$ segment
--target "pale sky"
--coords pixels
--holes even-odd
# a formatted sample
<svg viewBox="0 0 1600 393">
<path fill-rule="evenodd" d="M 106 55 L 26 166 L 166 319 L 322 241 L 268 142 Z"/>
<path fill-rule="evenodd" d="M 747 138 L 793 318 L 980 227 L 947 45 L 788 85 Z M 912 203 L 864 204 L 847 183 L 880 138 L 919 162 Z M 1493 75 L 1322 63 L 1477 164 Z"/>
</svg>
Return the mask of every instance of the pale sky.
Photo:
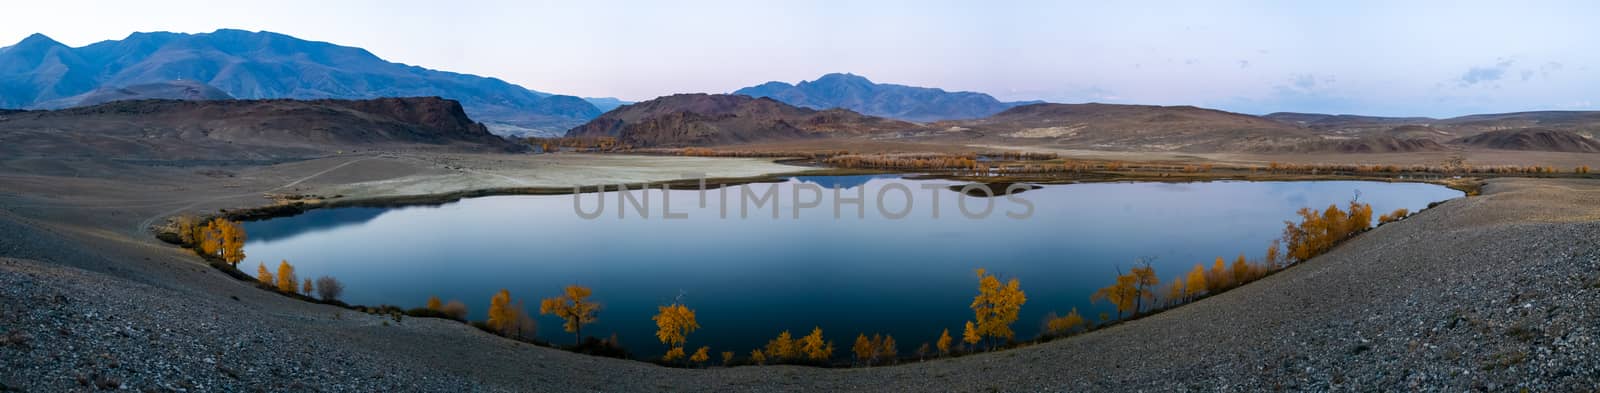
<svg viewBox="0 0 1600 393">
<path fill-rule="evenodd" d="M 798 82 L 832 72 L 851 72 L 882 82 L 984 92 L 1005 100 L 1194 105 L 1251 113 L 1282 111 L 1436 116 L 1546 109 L 1600 110 L 1600 1 L 1359 2 L 1145 1 L 1135 6 L 1063 1 L 849 1 L 617 1 L 595 0 L 547 1 L 279 1 L 218 5 L 203 1 L 56 1 L 7 2 L 0 13 L 0 47 L 39 32 L 72 46 L 125 37 L 135 31 L 209 32 L 221 28 L 274 31 L 306 39 L 366 48 L 384 59 L 436 69 L 497 77 L 539 91 L 585 96 L 613 96 L 636 101 L 681 92 L 725 92 L 771 80 Z"/>
</svg>

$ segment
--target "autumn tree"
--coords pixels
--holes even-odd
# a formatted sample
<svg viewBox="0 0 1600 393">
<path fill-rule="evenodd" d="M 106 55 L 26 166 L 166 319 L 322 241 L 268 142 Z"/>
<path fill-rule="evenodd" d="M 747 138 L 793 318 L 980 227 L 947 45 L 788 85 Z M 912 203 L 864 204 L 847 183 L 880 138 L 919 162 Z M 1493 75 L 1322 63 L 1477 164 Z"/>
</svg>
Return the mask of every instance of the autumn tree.
<svg viewBox="0 0 1600 393">
<path fill-rule="evenodd" d="M 1359 203 L 1357 200 L 1361 194 L 1357 193 L 1357 199 L 1352 199 L 1347 206 L 1349 210 L 1346 215 L 1346 227 L 1344 233 L 1344 237 L 1370 229 L 1372 223 L 1373 209 L 1370 204 Z"/>
<path fill-rule="evenodd" d="M 759 349 L 755 349 L 750 352 L 750 361 L 755 363 L 758 365 L 763 365 L 767 362 L 767 357 L 763 351 Z"/>
<path fill-rule="evenodd" d="M 679 302 L 668 306 L 658 306 L 658 314 L 652 318 L 658 326 L 657 336 L 660 341 L 670 347 L 682 347 L 686 344 L 687 335 L 700 327 L 696 319 L 695 312 Z"/>
<path fill-rule="evenodd" d="M 222 248 L 222 244 L 223 238 L 220 225 L 224 220 L 218 218 L 206 223 L 198 237 L 199 241 L 198 248 L 202 254 L 208 257 L 220 257 L 220 252 Z"/>
<path fill-rule="evenodd" d="M 1286 221 L 1282 240 L 1287 251 L 1287 259 L 1297 262 L 1304 261 L 1321 254 L 1332 248 L 1336 244 L 1355 234 L 1370 228 L 1372 209 L 1370 205 L 1361 203 L 1353 199 L 1349 204 L 1349 212 L 1343 211 L 1335 204 L 1320 212 L 1309 208 L 1303 208 L 1296 212 L 1301 222 Z"/>
<path fill-rule="evenodd" d="M 731 351 L 725 351 L 721 353 L 722 365 L 726 367 L 730 365 L 735 355 L 735 353 Z"/>
<path fill-rule="evenodd" d="M 852 347 L 852 350 L 858 360 L 864 365 L 870 366 L 876 351 L 871 342 L 871 340 L 862 332 L 855 341 Z"/>
<path fill-rule="evenodd" d="M 672 362 L 676 361 L 685 357 L 685 350 L 681 347 L 671 347 L 663 356 L 663 362 Z"/>
<path fill-rule="evenodd" d="M 1084 325 L 1085 321 L 1081 316 L 1076 308 L 1072 308 L 1070 312 L 1065 316 L 1061 317 L 1052 317 L 1047 320 L 1046 325 L 1047 330 L 1050 334 L 1057 335 L 1065 335 Z"/>
<path fill-rule="evenodd" d="M 553 314 L 565 320 L 564 328 L 567 332 L 574 333 L 580 343 L 582 339 L 581 329 L 583 325 L 594 322 L 601 307 L 598 303 L 591 302 L 587 298 L 593 293 L 589 288 L 577 285 L 568 285 L 561 296 L 544 299 L 541 303 L 540 314 Z"/>
<path fill-rule="evenodd" d="M 512 315 L 510 310 L 512 299 L 507 289 L 502 289 L 491 297 L 491 303 L 488 309 L 488 317 L 486 324 L 490 329 L 498 333 L 503 332 L 502 327 L 506 326 L 511 323 Z"/>
<path fill-rule="evenodd" d="M 217 234 L 221 237 L 220 242 L 220 251 L 222 259 L 227 263 L 235 267 L 246 258 L 243 247 L 247 237 L 245 231 L 241 225 L 235 222 L 226 220 L 218 219 L 219 225 Z"/>
<path fill-rule="evenodd" d="M 1246 282 L 1254 278 L 1253 276 L 1252 268 L 1247 261 L 1245 256 L 1242 252 L 1235 260 L 1232 266 L 1232 277 L 1234 283 L 1239 284 Z"/>
<path fill-rule="evenodd" d="M 1173 306 L 1183 302 L 1186 297 L 1185 281 L 1182 276 L 1172 279 L 1165 297 L 1167 307 Z"/>
<path fill-rule="evenodd" d="M 882 360 L 887 363 L 893 363 L 898 356 L 898 352 L 896 340 L 890 335 L 885 335 L 882 341 L 881 348 L 879 355 Z"/>
<path fill-rule="evenodd" d="M 832 341 L 824 341 L 823 336 L 823 332 L 820 327 L 816 327 L 811 333 L 800 340 L 801 351 L 805 354 L 808 359 L 814 361 L 824 361 L 831 358 L 834 347 Z"/>
<path fill-rule="evenodd" d="M 528 314 L 522 301 L 514 301 L 508 290 L 502 289 L 492 297 L 486 324 L 492 331 L 503 336 L 515 338 L 532 338 L 536 336 L 536 323 Z"/>
<path fill-rule="evenodd" d="M 1384 224 L 1397 221 L 1406 217 L 1410 214 L 1409 210 L 1406 208 L 1400 208 L 1388 213 L 1380 216 L 1379 220 L 1380 224 Z"/>
<path fill-rule="evenodd" d="M 963 340 L 966 344 L 975 346 L 982 338 L 972 321 L 967 321 L 963 333 Z"/>
<path fill-rule="evenodd" d="M 1209 288 L 1209 285 L 1206 278 L 1206 272 L 1202 265 L 1196 264 L 1187 276 L 1185 285 L 1186 289 L 1185 296 L 1189 299 L 1193 299 Z"/>
<path fill-rule="evenodd" d="M 1123 313 L 1134 309 L 1138 295 L 1135 283 L 1137 279 L 1134 275 L 1125 274 L 1116 276 L 1114 284 L 1100 289 L 1093 293 L 1090 299 L 1092 303 L 1108 301 L 1117 309 L 1117 318 L 1121 319 Z"/>
<path fill-rule="evenodd" d="M 289 264 L 286 260 L 282 260 L 277 270 L 277 281 L 276 286 L 279 291 L 289 293 L 295 293 L 297 282 L 293 266 Z"/>
<path fill-rule="evenodd" d="M 1214 293 L 1223 288 L 1230 286 L 1231 275 L 1228 273 L 1224 259 L 1220 256 L 1216 258 L 1214 263 L 1206 278 L 1209 286 L 1207 290 Z"/>
<path fill-rule="evenodd" d="M 951 349 L 952 339 L 949 333 L 949 329 L 944 329 L 936 342 L 936 346 L 942 355 L 948 355 Z"/>
<path fill-rule="evenodd" d="M 440 299 L 436 296 L 432 296 L 427 300 L 426 307 L 427 309 L 437 311 L 442 311 L 442 303 Z"/>
<path fill-rule="evenodd" d="M 1020 309 L 1027 300 L 1018 280 L 1013 278 L 1003 285 L 997 277 L 980 268 L 975 271 L 980 281 L 979 292 L 971 304 L 976 320 L 976 334 L 982 337 L 1008 340 L 1014 337 L 1014 333 L 1010 326 L 1018 317 Z"/>
<path fill-rule="evenodd" d="M 1138 263 L 1142 265 L 1133 267 L 1130 271 L 1130 275 L 1134 276 L 1134 283 L 1135 291 L 1133 312 L 1136 314 L 1143 310 L 1144 301 L 1147 299 L 1153 301 L 1155 296 L 1155 288 L 1160 282 L 1151 263 L 1151 258 L 1140 258 Z"/>
<path fill-rule="evenodd" d="M 174 218 L 174 225 L 181 244 L 192 246 L 196 244 L 202 235 L 202 229 L 196 216 L 185 214 Z"/>
<path fill-rule="evenodd" d="M 310 278 L 306 278 L 303 280 L 303 284 L 301 293 L 306 294 L 304 295 L 310 296 L 313 292 L 313 280 Z"/>
<path fill-rule="evenodd" d="M 790 331 L 784 331 L 775 338 L 767 343 L 765 356 L 776 361 L 782 361 L 796 359 L 800 357 L 799 345 L 793 340 Z"/>
<path fill-rule="evenodd" d="M 334 278 L 329 276 L 320 276 L 316 282 L 316 287 L 319 298 L 324 301 L 336 301 L 341 294 L 344 288 L 341 282 Z"/>
<path fill-rule="evenodd" d="M 263 262 L 258 265 L 258 272 L 257 277 L 259 285 L 269 286 L 276 285 L 275 279 L 271 272 L 264 266 Z"/>
<path fill-rule="evenodd" d="M 702 346 L 694 352 L 694 354 L 690 357 L 690 361 L 698 365 L 703 366 L 705 362 L 709 361 L 709 346 Z"/>
<path fill-rule="evenodd" d="M 1280 263 L 1281 263 L 1280 258 L 1281 239 L 1274 239 L 1267 250 L 1265 258 L 1265 264 L 1268 268 L 1273 269 L 1281 268 Z"/>
</svg>

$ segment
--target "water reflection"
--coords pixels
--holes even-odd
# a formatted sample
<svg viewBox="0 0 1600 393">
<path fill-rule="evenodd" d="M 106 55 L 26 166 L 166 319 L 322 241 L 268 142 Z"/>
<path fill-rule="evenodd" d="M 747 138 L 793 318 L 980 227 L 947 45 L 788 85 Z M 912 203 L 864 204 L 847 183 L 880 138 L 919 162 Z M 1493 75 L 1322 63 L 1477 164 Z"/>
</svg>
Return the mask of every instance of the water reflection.
<svg viewBox="0 0 1600 393">
<path fill-rule="evenodd" d="M 729 187 L 725 215 L 720 191 L 706 192 L 707 206 L 700 209 L 697 190 L 671 190 L 671 211 L 688 217 L 664 221 L 663 190 L 651 190 L 649 212 L 627 210 L 618 218 L 616 193 L 607 193 L 607 211 L 599 219 L 581 219 L 574 213 L 572 195 L 485 197 L 426 208 L 360 208 L 316 210 L 300 216 L 244 224 L 251 235 L 247 263 L 290 259 L 304 276 L 333 275 L 346 282 L 348 302 L 418 306 L 430 295 L 467 302 L 475 319 L 483 319 L 492 292 L 504 288 L 531 305 L 573 283 L 588 285 L 605 307 L 598 322 L 584 331 L 601 337 L 615 333 L 636 354 L 655 355 L 665 349 L 653 337 L 655 307 L 683 293 L 704 327 L 690 336 L 691 345 L 745 353 L 783 330 L 802 333 L 820 324 L 834 341 L 847 343 L 859 332 L 891 333 L 908 349 L 933 339 L 946 327 L 955 331 L 973 314 L 967 307 L 976 291 L 975 267 L 1020 279 L 1029 299 L 1015 328 L 1020 337 L 1032 337 L 1045 313 L 1078 307 L 1089 318 L 1111 308 L 1087 302 L 1094 289 L 1109 284 L 1118 267 L 1127 268 L 1137 256 L 1154 256 L 1157 273 L 1165 283 L 1197 263 L 1241 254 L 1258 259 L 1296 209 L 1346 202 L 1357 192 L 1380 213 L 1403 207 L 1417 211 L 1431 202 L 1460 196 L 1460 192 L 1425 184 L 1362 182 L 1298 182 L 1116 183 L 1049 186 L 1018 195 L 1037 207 L 1031 219 L 1011 219 L 1000 213 L 1018 207 L 1003 198 L 975 198 L 967 203 L 996 202 L 995 214 L 983 220 L 965 219 L 948 181 L 909 181 L 890 176 L 800 177 L 786 182 Z M 826 190 L 813 208 L 792 198 L 798 184 L 849 187 L 841 195 L 866 197 L 863 217 Z M 745 187 L 759 195 L 774 187 L 777 200 L 740 218 L 739 198 Z M 897 184 L 913 193 L 884 192 L 889 210 L 899 210 L 909 202 L 912 214 L 892 220 L 875 211 L 875 195 Z M 541 337 L 569 342 L 554 317 L 540 317 Z"/>
</svg>

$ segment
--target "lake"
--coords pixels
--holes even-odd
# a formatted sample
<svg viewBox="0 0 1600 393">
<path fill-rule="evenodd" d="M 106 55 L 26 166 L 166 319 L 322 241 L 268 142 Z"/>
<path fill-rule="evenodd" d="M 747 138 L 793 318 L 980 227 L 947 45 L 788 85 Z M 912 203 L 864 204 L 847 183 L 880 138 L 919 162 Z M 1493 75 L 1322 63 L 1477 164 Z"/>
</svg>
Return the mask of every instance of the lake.
<svg viewBox="0 0 1600 393">
<path fill-rule="evenodd" d="M 258 262 L 291 261 L 301 278 L 331 275 L 346 283 L 343 300 L 355 304 L 421 307 L 429 296 L 461 300 L 471 307 L 469 319 L 483 320 L 492 294 L 505 287 L 535 315 L 540 298 L 557 296 L 568 283 L 589 286 L 603 307 L 598 322 L 585 327 L 584 334 L 605 337 L 615 333 L 635 356 L 657 356 L 666 349 L 654 338 L 656 307 L 680 298 L 695 311 L 702 328 L 689 336 L 689 346 L 745 354 L 786 329 L 799 336 L 820 325 L 844 357 L 858 332 L 893 334 L 903 355 L 947 329 L 959 339 L 962 324 L 974 316 L 968 307 L 977 291 L 976 267 L 1019 281 L 1029 297 L 1015 326 L 1019 340 L 1035 337 L 1046 314 L 1077 308 L 1089 320 L 1112 306 L 1089 303 L 1090 294 L 1141 257 L 1150 257 L 1163 283 L 1219 256 L 1260 258 L 1298 208 L 1344 204 L 1357 194 L 1379 214 L 1403 207 L 1418 212 L 1430 203 L 1462 196 L 1461 192 L 1430 184 L 1339 181 L 1291 182 L 1111 183 L 1052 185 L 1002 198 L 962 197 L 945 180 L 911 180 L 893 176 L 794 177 L 782 182 L 728 187 L 725 200 L 719 191 L 675 190 L 630 191 L 635 200 L 619 199 L 619 193 L 474 198 L 436 206 L 318 209 L 296 216 L 244 223 L 249 236 L 243 270 L 253 272 Z M 540 337 L 558 344 L 574 341 L 554 316 L 537 316 Z M 746 194 L 772 197 L 763 206 L 747 203 L 746 218 L 739 217 Z M 970 218 L 963 211 L 975 215 L 994 203 L 986 218 Z M 641 218 L 636 205 L 649 206 L 648 218 Z M 674 219 L 665 219 L 664 199 Z"/>
</svg>

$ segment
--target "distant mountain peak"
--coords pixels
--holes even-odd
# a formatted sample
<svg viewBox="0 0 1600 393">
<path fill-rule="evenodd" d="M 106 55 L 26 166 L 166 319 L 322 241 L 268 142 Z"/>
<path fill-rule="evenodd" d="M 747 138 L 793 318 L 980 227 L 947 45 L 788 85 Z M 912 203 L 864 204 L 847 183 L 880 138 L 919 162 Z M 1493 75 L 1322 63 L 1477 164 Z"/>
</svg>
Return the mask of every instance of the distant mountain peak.
<svg viewBox="0 0 1600 393">
<path fill-rule="evenodd" d="M 280 33 L 225 28 L 206 33 L 143 32 L 129 34 L 125 39 L 103 41 L 76 48 L 65 46 L 39 33 L 0 53 L 0 108 L 29 108 L 85 105 L 75 99 L 90 97 L 112 98 L 142 94 L 110 94 L 134 86 L 147 88 L 134 90 L 187 95 L 188 90 L 170 90 L 172 80 L 192 80 L 226 93 L 203 92 L 194 96 L 248 99 L 366 99 L 382 97 L 440 96 L 459 101 L 471 115 L 484 121 L 563 131 L 601 114 L 595 106 L 575 97 L 540 94 L 498 79 L 430 69 L 386 61 L 365 49 L 297 38 Z"/>
<path fill-rule="evenodd" d="M 41 33 L 35 33 L 26 37 L 17 44 L 17 46 L 32 44 L 40 44 L 59 45 L 63 46 L 65 45 Z"/>
<path fill-rule="evenodd" d="M 1002 102 L 987 94 L 971 92 L 950 92 L 943 89 L 892 84 L 878 84 L 863 76 L 850 73 L 829 73 L 811 81 L 802 81 L 794 85 L 775 81 L 740 89 L 735 94 L 772 98 L 791 105 L 815 109 L 844 108 L 867 115 L 915 121 L 933 121 L 982 118 L 1025 103 Z"/>
<path fill-rule="evenodd" d="M 820 111 L 792 106 L 770 98 L 743 95 L 690 93 L 665 96 L 615 109 L 581 126 L 568 130 L 567 137 L 616 137 L 625 145 L 638 147 L 719 145 L 861 134 L 909 129 L 914 126 L 910 123 L 868 116 L 845 110 Z"/>
<path fill-rule="evenodd" d="M 866 77 L 850 73 L 828 73 L 818 78 L 815 82 L 856 82 L 860 83 L 873 84 L 873 82 Z"/>
</svg>

